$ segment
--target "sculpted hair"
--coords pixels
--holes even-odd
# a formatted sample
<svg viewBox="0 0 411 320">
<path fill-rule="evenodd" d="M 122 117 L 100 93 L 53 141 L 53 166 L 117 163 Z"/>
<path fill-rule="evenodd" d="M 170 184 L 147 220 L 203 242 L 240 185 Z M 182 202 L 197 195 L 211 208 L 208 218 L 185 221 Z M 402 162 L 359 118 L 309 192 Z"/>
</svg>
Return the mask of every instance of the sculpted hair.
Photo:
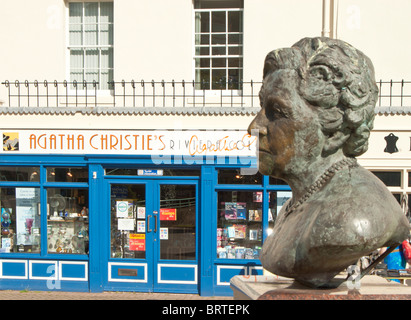
<svg viewBox="0 0 411 320">
<path fill-rule="evenodd" d="M 301 78 L 300 91 L 301 96 L 313 106 L 318 106 L 319 117 L 323 132 L 331 139 L 327 150 L 323 150 L 325 154 L 330 154 L 339 148 L 342 148 L 346 156 L 353 157 L 363 154 L 368 148 L 368 138 L 372 129 L 375 115 L 374 110 L 378 95 L 378 88 L 375 82 L 374 68 L 370 59 L 361 52 L 344 41 L 326 38 L 304 38 L 289 48 L 272 51 L 267 55 L 264 68 L 264 77 L 270 73 L 278 69 L 290 68 L 296 70 Z"/>
</svg>

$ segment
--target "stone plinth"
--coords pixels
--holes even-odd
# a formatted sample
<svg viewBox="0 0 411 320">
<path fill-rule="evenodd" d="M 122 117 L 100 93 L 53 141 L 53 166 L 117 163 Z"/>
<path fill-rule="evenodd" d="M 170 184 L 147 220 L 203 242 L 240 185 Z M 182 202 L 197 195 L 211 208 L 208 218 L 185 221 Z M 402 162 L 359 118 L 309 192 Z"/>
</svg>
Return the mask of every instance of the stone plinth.
<svg viewBox="0 0 411 320">
<path fill-rule="evenodd" d="M 316 289 L 302 285 L 292 279 L 275 276 L 236 276 L 231 279 L 230 285 L 234 293 L 234 299 L 239 300 L 383 300 L 393 299 L 398 300 L 411 300 L 411 287 L 393 282 L 389 282 L 380 276 L 370 275 L 362 278 L 356 290 L 348 288 L 343 276 L 337 277 L 335 283 L 342 283 L 336 287 L 336 285 L 330 284 L 330 288 L 324 289 Z"/>
</svg>

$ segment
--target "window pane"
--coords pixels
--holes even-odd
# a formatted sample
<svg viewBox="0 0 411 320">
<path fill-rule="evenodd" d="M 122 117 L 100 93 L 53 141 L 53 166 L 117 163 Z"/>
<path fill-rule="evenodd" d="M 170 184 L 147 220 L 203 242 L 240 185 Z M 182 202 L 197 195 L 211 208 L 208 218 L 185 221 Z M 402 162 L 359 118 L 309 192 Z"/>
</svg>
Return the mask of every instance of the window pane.
<svg viewBox="0 0 411 320">
<path fill-rule="evenodd" d="M 85 30 L 85 35 L 84 44 L 87 45 L 97 45 L 98 43 L 98 36 L 97 29 L 98 31 L 97 25 L 92 24 L 90 25 L 86 25 L 84 26 Z"/>
<path fill-rule="evenodd" d="M 77 24 L 82 23 L 83 7 L 83 3 L 78 3 L 70 2 L 69 5 L 69 23 L 75 23 Z"/>
<path fill-rule="evenodd" d="M 100 2 L 100 23 L 113 23 L 114 20 L 113 15 L 113 2 Z"/>
<path fill-rule="evenodd" d="M 269 192 L 269 202 L 268 221 L 269 225 L 266 233 L 267 237 L 272 231 L 279 213 L 282 207 L 292 196 L 292 192 L 290 191 L 272 191 L 274 192 Z"/>
<path fill-rule="evenodd" d="M 210 70 L 206 69 L 197 69 L 196 72 L 196 89 L 206 90 L 210 89 Z"/>
<path fill-rule="evenodd" d="M 197 35 L 195 36 L 196 40 L 196 45 L 209 45 L 210 40 L 210 36 L 208 34 L 206 35 Z"/>
<path fill-rule="evenodd" d="M 97 23 L 98 9 L 98 3 L 96 2 L 87 2 L 89 3 L 84 3 L 84 15 L 85 15 L 84 19 L 84 23 Z"/>
<path fill-rule="evenodd" d="M 242 67 L 241 62 L 242 64 L 242 59 L 238 58 L 229 58 L 228 61 L 228 67 L 233 67 L 238 68 Z"/>
<path fill-rule="evenodd" d="M 70 45 L 82 45 L 83 43 L 83 35 L 82 30 L 83 32 L 82 25 L 77 25 L 77 24 L 75 25 L 70 25 L 69 37 L 69 41 Z"/>
<path fill-rule="evenodd" d="M 208 47 L 196 47 L 196 55 L 209 55 L 210 53 L 210 48 Z"/>
<path fill-rule="evenodd" d="M 210 32 L 209 21 L 209 12 L 196 12 L 196 19 L 195 32 L 197 33 L 201 33 Z"/>
<path fill-rule="evenodd" d="M 38 182 L 40 179 L 39 171 L 39 167 L 16 167 L 3 166 L 5 167 L 0 167 L 0 181 L 33 181 Z"/>
<path fill-rule="evenodd" d="M 108 48 L 106 49 L 102 49 L 101 52 L 101 65 L 102 69 L 114 68 L 113 67 L 113 50 L 112 48 Z"/>
<path fill-rule="evenodd" d="M 228 32 L 241 32 L 242 30 L 242 12 L 240 11 L 230 11 L 232 12 L 228 12 Z"/>
<path fill-rule="evenodd" d="M 168 238 L 164 240 L 160 240 L 160 259 L 175 260 L 196 260 L 196 187 L 193 185 L 160 185 L 160 203 L 159 222 L 160 228 L 166 228 L 168 231 Z M 169 219 L 166 214 L 170 212 L 172 214 Z"/>
<path fill-rule="evenodd" d="M 228 47 L 228 55 L 242 55 L 242 47 L 240 46 L 236 46 L 232 47 Z M 242 59 L 241 60 L 242 62 Z"/>
<path fill-rule="evenodd" d="M 225 1 L 217 0 L 196 0 L 195 3 L 195 9 L 200 9 L 221 8 L 243 8 L 243 0 L 223 0 Z"/>
<path fill-rule="evenodd" d="M 411 187 L 411 172 L 408 172 L 408 186 Z"/>
<path fill-rule="evenodd" d="M 401 172 L 392 172 L 376 171 L 371 172 L 378 177 L 386 186 L 401 186 Z"/>
<path fill-rule="evenodd" d="M 218 191 L 217 244 L 217 257 L 224 259 L 258 259 L 261 250 L 262 240 L 262 210 L 263 192 L 257 191 Z"/>
<path fill-rule="evenodd" d="M 223 67 L 224 69 L 226 66 L 226 58 L 213 58 L 212 61 L 212 67 L 215 68 L 219 68 Z M 222 70 L 222 73 L 221 70 L 216 70 L 212 72 L 217 74 L 215 74 L 216 77 L 218 73 L 219 74 L 221 74 L 221 76 L 219 75 L 217 80 L 222 79 L 220 78 L 225 77 L 225 70 Z"/>
<path fill-rule="evenodd" d="M 109 69 L 111 70 L 101 70 L 100 76 L 99 87 L 100 89 L 104 90 L 108 90 L 110 85 L 108 84 L 111 83 L 113 81 L 114 77 L 114 73 L 113 69 Z"/>
<path fill-rule="evenodd" d="M 88 182 L 88 169 L 86 168 L 79 168 L 57 167 L 50 167 L 48 168 L 47 169 L 47 181 L 50 182 Z"/>
<path fill-rule="evenodd" d="M 141 184 L 111 184 L 111 258 L 135 258 L 144 259 L 146 256 L 146 241 L 145 237 L 146 227 L 146 222 L 145 217 L 137 215 L 139 207 L 145 211 L 146 203 L 146 192 L 145 185 Z M 130 222 L 132 222 L 130 227 Z"/>
<path fill-rule="evenodd" d="M 226 87 L 226 70 L 224 69 L 222 70 L 213 70 L 212 83 L 212 88 L 215 89 L 225 89 Z M 212 59 L 215 60 L 217 59 Z"/>
<path fill-rule="evenodd" d="M 226 35 L 224 34 L 213 34 L 212 37 L 212 44 L 226 44 Z"/>
<path fill-rule="evenodd" d="M 40 195 L 39 188 L 0 188 L 1 218 L 1 248 L 2 252 L 13 252 L 36 253 L 40 252 L 40 216 L 39 212 L 40 208 Z"/>
<path fill-rule="evenodd" d="M 217 12 L 212 12 L 212 32 L 226 32 L 226 12 L 225 12 L 215 11 Z"/>
<path fill-rule="evenodd" d="M 231 89 L 241 89 L 241 85 L 240 81 L 242 77 L 241 74 L 241 69 L 229 69 L 228 72 L 228 77 L 229 75 L 228 82 L 228 88 Z"/>
<path fill-rule="evenodd" d="M 212 55 L 226 55 L 226 47 L 213 47 L 212 50 Z"/>
<path fill-rule="evenodd" d="M 228 37 L 228 44 L 242 44 L 242 34 L 229 34 Z"/>
<path fill-rule="evenodd" d="M 49 253 L 74 254 L 88 254 L 89 249 L 88 222 L 88 210 L 89 204 L 88 189 L 70 188 L 47 188 L 47 247 Z"/>
<path fill-rule="evenodd" d="M 113 45 L 113 25 L 111 24 L 103 24 L 101 25 L 100 26 L 100 44 L 103 45 Z"/>
<path fill-rule="evenodd" d="M 70 73 L 70 78 L 72 83 L 76 82 L 78 83 L 83 82 L 84 78 L 83 76 L 83 72 L 82 70 L 76 71 L 78 70 L 72 70 Z M 75 88 L 73 84 L 71 87 L 73 89 Z"/>
<path fill-rule="evenodd" d="M 218 170 L 218 183 L 221 184 L 262 184 L 262 177 L 261 173 L 258 172 L 257 174 L 253 175 L 241 175 L 241 170 L 239 169 L 220 169 L 222 170 Z"/>
<path fill-rule="evenodd" d="M 270 176 L 269 179 L 269 184 L 272 185 L 286 185 L 288 184 L 284 181 L 280 179 L 275 178 Z"/>
<path fill-rule="evenodd" d="M 71 49 L 70 52 L 70 63 L 71 69 L 82 69 L 84 66 L 84 53 L 82 49 Z"/>
<path fill-rule="evenodd" d="M 199 68 L 199 67 L 204 68 L 209 68 L 210 66 L 210 59 L 208 58 L 205 58 L 201 59 L 196 59 L 196 67 Z"/>
</svg>

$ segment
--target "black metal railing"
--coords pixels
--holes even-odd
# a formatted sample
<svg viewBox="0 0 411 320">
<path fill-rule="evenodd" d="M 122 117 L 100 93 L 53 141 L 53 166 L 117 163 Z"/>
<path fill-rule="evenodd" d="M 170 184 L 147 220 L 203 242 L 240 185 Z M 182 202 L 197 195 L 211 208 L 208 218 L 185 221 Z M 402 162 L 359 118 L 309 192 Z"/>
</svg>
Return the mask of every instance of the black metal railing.
<svg viewBox="0 0 411 320">
<path fill-rule="evenodd" d="M 399 81 L 392 81 L 394 80 L 384 81 L 380 80 L 377 84 L 379 89 L 379 93 L 378 106 L 388 106 L 401 107 L 405 106 L 410 107 L 411 105 L 411 81 L 407 81 L 403 80 Z"/>
<path fill-rule="evenodd" d="M 37 81 L 5 81 L 1 84 L 6 88 L 9 107 L 93 107 L 101 106 L 122 107 L 199 107 L 259 107 L 258 94 L 262 83 L 253 81 L 237 83 L 236 90 L 227 90 L 225 84 L 221 84 L 219 90 L 206 90 L 207 84 L 193 81 L 146 81 L 123 81 L 117 82 L 113 81 L 108 83 L 108 90 L 98 90 L 99 82 L 91 82 L 45 81 L 41 82 Z"/>
<path fill-rule="evenodd" d="M 3 87 L 0 91 L 0 99 L 3 98 L 5 107 L 95 107 L 99 106 L 116 107 L 142 107 L 173 108 L 180 107 L 184 108 L 191 107 L 235 107 L 248 108 L 259 107 L 258 94 L 261 86 L 261 82 L 250 81 L 237 83 L 233 86 L 221 84 L 219 90 L 207 90 L 208 84 L 191 81 L 143 81 L 114 81 L 107 83 L 108 90 L 99 90 L 99 83 L 95 81 L 90 82 L 62 81 L 6 81 L 1 83 Z M 411 106 L 411 81 L 385 81 L 379 80 L 377 84 L 379 91 L 378 106 L 393 106 L 398 107 Z M 234 87 L 238 89 L 226 90 Z"/>
</svg>

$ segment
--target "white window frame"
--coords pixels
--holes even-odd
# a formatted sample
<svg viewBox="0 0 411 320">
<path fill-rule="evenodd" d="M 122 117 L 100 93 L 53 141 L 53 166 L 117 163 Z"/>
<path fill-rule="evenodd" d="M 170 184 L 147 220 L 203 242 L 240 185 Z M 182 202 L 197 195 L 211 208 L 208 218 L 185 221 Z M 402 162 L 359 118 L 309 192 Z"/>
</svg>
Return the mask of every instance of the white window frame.
<svg viewBox="0 0 411 320">
<path fill-rule="evenodd" d="M 84 18 L 85 14 L 84 12 L 85 8 L 84 3 L 92 3 L 90 2 L 98 3 L 98 10 L 97 23 L 98 29 L 100 25 L 99 17 L 100 19 L 100 4 L 104 2 L 108 2 L 113 3 L 113 12 L 114 10 L 114 0 L 71 0 L 66 2 L 66 53 L 66 79 L 70 79 L 66 82 L 70 83 L 69 91 L 72 95 L 76 91 L 71 84 L 72 84 L 73 79 L 71 79 L 71 60 L 70 50 L 74 48 L 83 49 L 84 51 L 83 59 L 85 60 L 85 50 L 88 48 L 94 48 L 99 50 L 99 57 L 101 56 L 101 49 L 108 48 L 113 48 L 113 61 L 114 59 L 114 39 L 112 45 L 101 45 L 99 29 L 97 33 L 98 35 L 98 45 L 70 45 L 70 23 L 69 19 L 70 11 L 70 3 L 83 3 L 83 10 L 82 17 Z M 95 89 L 89 86 L 86 91 L 83 87 L 83 83 L 78 81 L 78 87 L 77 91 L 80 95 L 87 91 L 91 95 L 95 93 Z M 112 94 L 113 89 L 101 89 L 97 86 L 97 96 L 106 96 Z M 99 78 L 100 80 L 102 67 L 101 64 L 101 58 L 99 58 L 99 66 L 98 65 Z M 113 65 L 110 69 L 113 74 L 113 81 L 114 79 L 114 60 Z M 85 66 L 85 62 L 83 62 L 83 78 L 85 77 L 84 73 L 86 69 Z M 84 38 L 85 28 L 82 28 L 83 38 Z M 114 29 L 114 19 L 112 23 Z M 84 24 L 84 21 L 81 23 Z"/>
<path fill-rule="evenodd" d="M 409 178 L 409 173 L 411 173 L 411 168 L 397 167 L 399 168 L 391 167 L 390 168 L 384 167 L 367 167 L 368 170 L 372 172 L 376 172 L 380 171 L 385 172 L 401 172 L 401 186 L 386 186 L 389 191 L 393 194 L 400 194 L 400 198 L 401 202 L 400 204 L 405 214 L 410 205 L 408 202 L 409 195 L 411 195 L 411 188 Z"/>
<path fill-rule="evenodd" d="M 193 47 L 193 79 L 196 79 L 196 71 L 200 69 L 196 67 L 196 59 L 201 58 L 210 58 L 210 66 L 207 68 L 202 68 L 210 70 L 210 82 L 212 79 L 212 70 L 225 70 L 227 80 L 225 89 L 212 89 L 212 84 L 210 83 L 210 89 L 203 89 L 195 88 L 195 93 L 201 95 L 205 91 L 208 96 L 210 96 L 222 94 L 227 96 L 232 94 L 237 95 L 241 94 L 242 89 L 228 89 L 228 72 L 229 68 L 228 63 L 228 58 L 239 58 L 241 61 L 241 66 L 231 69 L 238 69 L 241 76 L 239 81 L 243 81 L 244 67 L 243 63 L 244 41 L 244 23 L 240 32 L 228 32 L 228 12 L 242 12 L 242 19 L 244 22 L 244 8 L 227 8 L 195 9 L 193 6 L 193 41 L 192 39 Z M 226 25 L 225 32 L 212 32 L 212 24 L 209 22 L 210 30 L 206 33 L 196 33 L 196 12 L 209 12 L 209 18 L 211 19 L 212 12 L 226 12 Z M 226 54 L 220 56 L 212 55 L 212 50 L 213 46 L 211 42 L 211 34 L 224 34 L 226 37 L 225 49 L 226 47 Z M 196 35 L 207 34 L 210 36 L 208 45 L 196 45 Z M 212 58 L 226 58 L 226 66 L 219 68 L 212 67 Z M 228 45 L 228 36 L 233 34 L 239 34 L 241 38 L 241 43 L 236 45 Z M 201 46 L 210 48 L 209 55 L 196 55 L 196 48 Z M 237 55 L 228 55 L 228 47 L 241 47 L 241 54 Z M 224 45 L 216 45 L 220 47 Z"/>
</svg>

